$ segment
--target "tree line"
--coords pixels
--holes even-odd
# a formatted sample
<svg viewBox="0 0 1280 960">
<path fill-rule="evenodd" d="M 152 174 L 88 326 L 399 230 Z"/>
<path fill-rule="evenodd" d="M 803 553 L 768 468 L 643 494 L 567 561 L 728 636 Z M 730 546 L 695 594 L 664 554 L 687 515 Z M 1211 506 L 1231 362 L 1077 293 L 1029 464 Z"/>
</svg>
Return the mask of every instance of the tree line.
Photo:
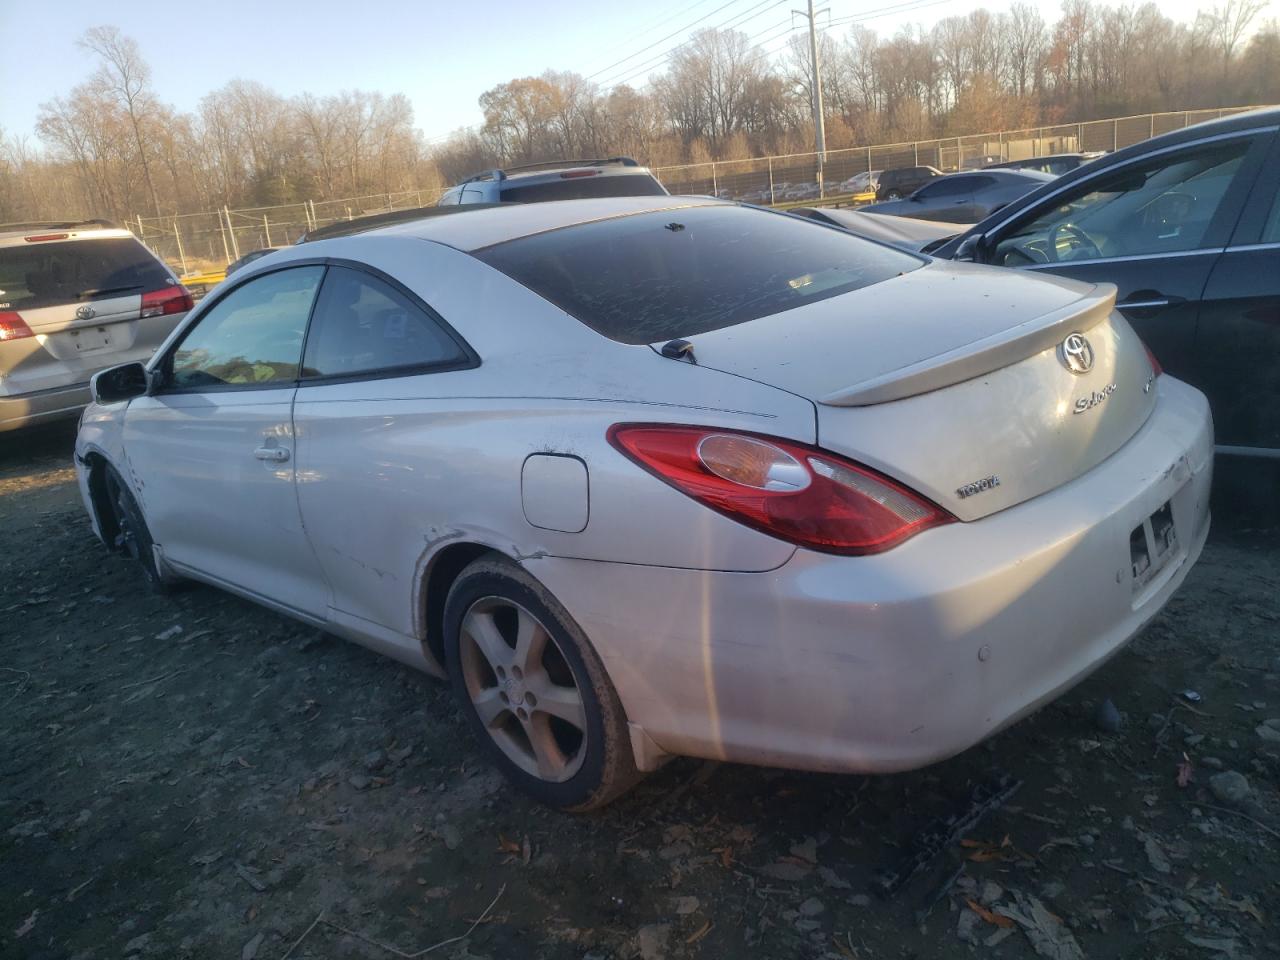
<svg viewBox="0 0 1280 960">
<path fill-rule="evenodd" d="M 647 86 L 602 85 L 573 72 L 553 71 L 499 83 L 479 97 L 484 123 L 431 144 L 416 130 L 411 105 L 404 95 L 354 90 L 331 96 L 284 97 L 252 80 L 237 79 L 203 97 L 194 113 L 175 110 L 155 91 L 142 50 L 115 27 L 95 27 L 80 42 L 98 65 L 89 79 L 40 106 L 35 142 L 0 131 L 0 221 L 67 216 L 151 216 L 421 190 L 426 194 L 477 170 L 542 159 L 629 154 L 653 166 L 812 150 L 810 50 L 804 30 L 794 30 L 775 51 L 738 29 L 703 29 L 670 52 Z M 1139 6 L 1064 0 L 1058 20 L 1048 24 L 1031 4 L 1016 0 L 1005 11 L 978 10 L 884 37 L 861 23 L 825 27 L 818 40 L 828 148 L 916 140 L 1142 113 L 1280 101 L 1280 23 L 1255 24 L 1266 0 L 1227 0 L 1183 23 L 1172 20 L 1153 2 Z"/>
</svg>

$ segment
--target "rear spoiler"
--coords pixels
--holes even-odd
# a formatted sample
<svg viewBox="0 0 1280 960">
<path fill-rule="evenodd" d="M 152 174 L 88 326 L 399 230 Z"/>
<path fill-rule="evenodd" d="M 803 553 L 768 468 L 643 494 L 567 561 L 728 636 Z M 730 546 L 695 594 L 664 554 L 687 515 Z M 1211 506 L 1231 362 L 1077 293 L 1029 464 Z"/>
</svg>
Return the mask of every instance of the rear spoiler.
<svg viewBox="0 0 1280 960">
<path fill-rule="evenodd" d="M 898 400 L 939 389 L 992 372 L 1056 346 L 1070 333 L 1086 331 L 1107 319 L 1114 309 L 1117 292 L 1115 283 L 1099 283 L 1080 300 L 988 337 L 829 394 L 819 400 L 824 405 L 842 407 L 868 406 Z"/>
</svg>

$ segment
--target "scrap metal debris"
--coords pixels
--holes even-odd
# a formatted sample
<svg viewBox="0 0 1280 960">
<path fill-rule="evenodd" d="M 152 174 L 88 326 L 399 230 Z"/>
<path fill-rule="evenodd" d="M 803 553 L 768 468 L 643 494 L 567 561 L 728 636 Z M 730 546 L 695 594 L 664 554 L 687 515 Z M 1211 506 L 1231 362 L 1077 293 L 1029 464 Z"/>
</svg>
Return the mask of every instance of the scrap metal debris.
<svg viewBox="0 0 1280 960">
<path fill-rule="evenodd" d="M 936 818 L 928 823 L 913 840 L 907 854 L 895 866 L 878 870 L 872 885 L 874 892 L 885 898 L 891 897 L 903 888 L 908 882 L 981 821 L 985 815 L 1003 805 L 1021 786 L 1023 782 L 1004 773 L 992 780 L 980 783 L 973 788 L 966 809 L 944 818 Z"/>
</svg>

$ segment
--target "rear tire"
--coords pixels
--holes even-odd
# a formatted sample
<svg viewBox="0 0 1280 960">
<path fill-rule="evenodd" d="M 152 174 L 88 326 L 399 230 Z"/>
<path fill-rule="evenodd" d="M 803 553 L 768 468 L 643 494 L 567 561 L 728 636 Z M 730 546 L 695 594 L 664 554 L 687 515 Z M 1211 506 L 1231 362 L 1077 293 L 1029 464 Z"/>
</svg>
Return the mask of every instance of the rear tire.
<svg viewBox="0 0 1280 960">
<path fill-rule="evenodd" d="M 154 552 L 154 544 L 138 504 L 120 474 L 112 466 L 104 466 L 103 487 L 107 501 L 106 506 L 111 512 L 114 530 L 108 544 L 112 550 L 138 562 L 148 586 L 157 593 L 169 593 L 177 583 L 176 579 L 161 572 L 157 565 Z"/>
<path fill-rule="evenodd" d="M 902 195 L 901 192 L 896 189 L 890 189 L 886 195 L 886 199 L 892 201 L 901 199 Z"/>
<path fill-rule="evenodd" d="M 625 714 L 601 662 L 582 631 L 551 593 L 520 567 L 505 558 L 486 555 L 464 568 L 449 592 L 444 615 L 445 657 L 452 685 L 473 732 L 506 777 L 522 790 L 547 805 L 575 813 L 598 809 L 620 796 L 641 778 L 634 764 Z"/>
</svg>

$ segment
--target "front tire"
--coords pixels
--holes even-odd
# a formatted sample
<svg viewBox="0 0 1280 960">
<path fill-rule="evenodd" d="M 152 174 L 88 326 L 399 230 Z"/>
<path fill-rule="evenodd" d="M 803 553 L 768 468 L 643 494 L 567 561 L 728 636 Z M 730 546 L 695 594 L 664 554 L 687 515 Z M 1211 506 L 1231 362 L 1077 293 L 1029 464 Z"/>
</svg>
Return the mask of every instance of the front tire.
<svg viewBox="0 0 1280 960">
<path fill-rule="evenodd" d="M 104 466 L 103 488 L 106 496 L 106 507 L 111 511 L 112 531 L 109 537 L 109 546 L 115 551 L 138 562 L 148 586 L 157 593 L 169 593 L 175 583 L 174 579 L 163 574 L 157 566 L 154 550 L 154 544 L 138 504 L 123 479 L 112 466 Z"/>
<path fill-rule="evenodd" d="M 633 759 L 624 711 L 599 658 L 578 626 L 549 591 L 515 563 L 497 556 L 478 559 L 461 572 L 450 590 L 443 619 L 446 662 L 454 691 L 475 735 L 510 781 L 540 802 L 568 811 L 579 812 L 600 808 L 627 791 L 640 777 Z"/>
</svg>

